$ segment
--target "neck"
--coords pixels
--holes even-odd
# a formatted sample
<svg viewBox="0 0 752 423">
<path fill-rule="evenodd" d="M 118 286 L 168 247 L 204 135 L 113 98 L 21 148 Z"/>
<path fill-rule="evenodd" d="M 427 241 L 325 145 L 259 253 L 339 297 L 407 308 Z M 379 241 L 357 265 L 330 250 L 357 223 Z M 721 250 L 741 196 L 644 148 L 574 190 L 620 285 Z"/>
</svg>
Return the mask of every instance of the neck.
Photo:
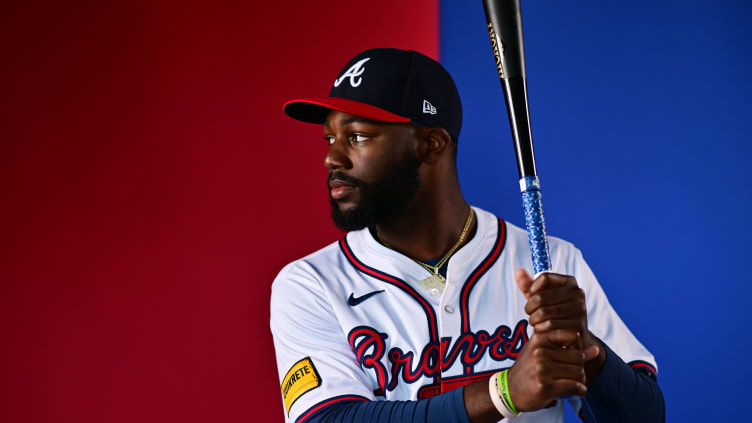
<svg viewBox="0 0 752 423">
<path fill-rule="evenodd" d="M 421 190 L 403 212 L 382 224 L 376 225 L 378 236 L 391 247 L 416 260 L 429 260 L 441 257 L 453 247 L 460 237 L 470 212 L 469 206 L 462 195 L 457 183 L 456 189 L 441 190 L 444 196 L 430 190 Z M 474 218 L 462 244 L 472 238 L 476 225 L 476 219 Z"/>
</svg>

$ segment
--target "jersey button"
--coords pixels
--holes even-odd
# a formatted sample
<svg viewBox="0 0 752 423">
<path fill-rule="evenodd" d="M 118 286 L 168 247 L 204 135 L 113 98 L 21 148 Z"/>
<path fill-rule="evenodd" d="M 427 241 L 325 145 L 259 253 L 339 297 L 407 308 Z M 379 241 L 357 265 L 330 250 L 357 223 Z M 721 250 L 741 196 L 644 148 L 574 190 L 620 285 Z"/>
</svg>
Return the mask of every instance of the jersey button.
<svg viewBox="0 0 752 423">
<path fill-rule="evenodd" d="M 439 290 L 435 288 L 434 288 L 430 290 L 430 295 L 433 297 L 435 297 L 439 295 Z"/>
<path fill-rule="evenodd" d="M 448 313 L 452 313 L 454 312 L 454 308 L 452 306 L 448 305 L 447 304 L 444 308 L 444 310 Z"/>
</svg>

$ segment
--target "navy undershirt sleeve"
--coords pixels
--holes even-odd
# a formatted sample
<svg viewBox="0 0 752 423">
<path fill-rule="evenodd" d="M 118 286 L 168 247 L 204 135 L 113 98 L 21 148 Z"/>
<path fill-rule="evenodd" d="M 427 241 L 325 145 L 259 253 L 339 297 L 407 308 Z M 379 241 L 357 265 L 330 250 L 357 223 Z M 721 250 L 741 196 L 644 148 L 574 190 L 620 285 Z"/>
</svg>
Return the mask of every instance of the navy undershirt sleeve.
<svg viewBox="0 0 752 423">
<path fill-rule="evenodd" d="M 582 417 L 586 423 L 605 422 L 665 422 L 665 407 L 663 395 L 656 381 L 648 374 L 632 368 L 606 345 L 606 360 L 599 376 L 588 388 L 588 393 L 583 399 Z M 360 423 L 383 422 L 401 423 L 414 422 L 456 422 L 469 423 L 464 403 L 464 388 L 460 388 L 428 399 L 414 401 L 351 401 L 332 404 L 322 409 L 306 421 L 312 423 L 342 423 L 349 422 Z"/>
<path fill-rule="evenodd" d="M 464 388 L 459 388 L 449 392 L 423 400 L 411 401 L 350 401 L 333 404 L 323 408 L 316 414 L 304 422 L 307 423 L 343 423 L 347 422 L 358 423 L 383 422 L 402 423 L 414 422 L 418 423 L 427 422 L 447 423 L 452 422 L 469 423 L 463 396 Z"/>
<path fill-rule="evenodd" d="M 638 422 L 642 423 L 665 422 L 665 406 L 662 392 L 655 379 L 647 373 L 634 369 L 628 365 L 614 352 L 604 344 L 606 352 L 606 359 L 602 371 L 592 384 L 588 385 L 588 392 L 583 401 L 582 416 L 585 423 L 604 422 Z"/>
</svg>

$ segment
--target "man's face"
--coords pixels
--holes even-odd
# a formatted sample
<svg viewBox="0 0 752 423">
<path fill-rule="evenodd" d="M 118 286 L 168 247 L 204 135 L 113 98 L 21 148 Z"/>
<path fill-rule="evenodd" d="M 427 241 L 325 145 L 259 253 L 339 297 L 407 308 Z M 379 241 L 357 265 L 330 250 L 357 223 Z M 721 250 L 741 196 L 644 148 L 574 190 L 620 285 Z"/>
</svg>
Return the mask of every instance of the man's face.
<svg viewBox="0 0 752 423">
<path fill-rule="evenodd" d="M 403 210 L 415 195 L 420 185 L 418 169 L 419 163 L 414 150 L 416 129 L 411 125 L 370 121 L 338 111 L 331 111 L 324 125 L 324 138 L 330 143 L 324 164 L 329 170 L 328 182 L 334 223 L 339 228 L 347 231 L 356 230 L 384 222 Z"/>
</svg>

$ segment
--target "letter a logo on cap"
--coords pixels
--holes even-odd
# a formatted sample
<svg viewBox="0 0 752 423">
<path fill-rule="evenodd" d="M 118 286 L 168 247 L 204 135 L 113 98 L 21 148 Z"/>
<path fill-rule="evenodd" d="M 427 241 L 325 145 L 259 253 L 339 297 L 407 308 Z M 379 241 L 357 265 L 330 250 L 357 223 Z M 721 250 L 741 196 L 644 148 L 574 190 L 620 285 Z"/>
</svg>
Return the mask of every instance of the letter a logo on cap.
<svg viewBox="0 0 752 423">
<path fill-rule="evenodd" d="M 362 65 L 371 58 L 364 58 L 356 63 L 352 66 L 343 74 L 338 78 L 334 81 L 334 87 L 338 87 L 342 82 L 346 78 L 350 78 L 350 83 L 352 87 L 358 87 L 362 82 L 362 78 L 360 77 L 363 73 L 365 69 Z"/>
</svg>

